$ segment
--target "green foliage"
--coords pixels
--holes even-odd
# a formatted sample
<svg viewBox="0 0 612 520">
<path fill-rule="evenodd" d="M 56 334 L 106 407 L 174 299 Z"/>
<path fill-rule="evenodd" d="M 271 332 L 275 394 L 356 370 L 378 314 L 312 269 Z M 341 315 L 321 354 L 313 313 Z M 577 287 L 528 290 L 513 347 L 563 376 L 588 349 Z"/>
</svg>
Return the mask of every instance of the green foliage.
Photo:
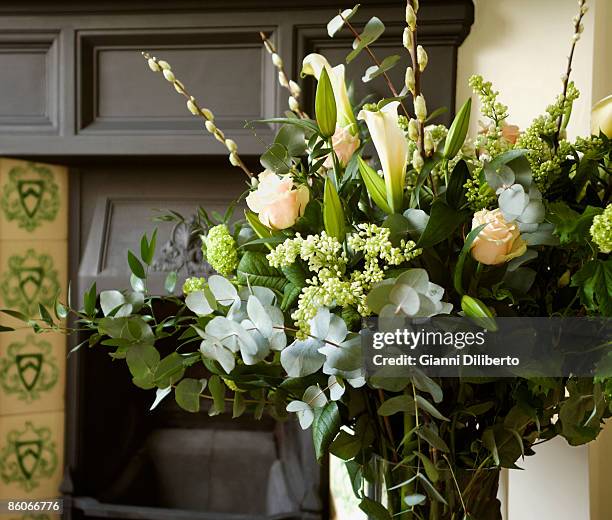
<svg viewBox="0 0 612 520">
<path fill-rule="evenodd" d="M 588 262 L 578 271 L 572 276 L 571 285 L 574 287 L 578 287 L 581 301 L 591 312 L 599 312 L 605 316 L 612 316 L 612 259 L 602 260 L 596 259 Z"/>
<path fill-rule="evenodd" d="M 286 278 L 281 271 L 269 265 L 265 254 L 256 252 L 247 251 L 241 259 L 237 269 L 237 274 L 238 282 L 244 285 L 259 286 L 266 287 L 278 291 L 282 291 L 286 282 Z"/>
</svg>

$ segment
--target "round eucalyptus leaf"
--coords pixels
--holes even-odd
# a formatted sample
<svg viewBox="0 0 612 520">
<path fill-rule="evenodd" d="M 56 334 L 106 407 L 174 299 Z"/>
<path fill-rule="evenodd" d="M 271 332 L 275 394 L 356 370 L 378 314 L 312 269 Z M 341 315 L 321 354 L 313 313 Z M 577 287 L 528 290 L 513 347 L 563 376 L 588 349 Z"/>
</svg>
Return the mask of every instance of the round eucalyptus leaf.
<svg viewBox="0 0 612 520">
<path fill-rule="evenodd" d="M 420 293 L 426 293 L 429 287 L 429 277 L 427 272 L 425 269 L 417 268 L 410 269 L 401 274 L 397 279 L 397 283 L 407 285 L 411 287 L 416 291 Z"/>
<path fill-rule="evenodd" d="M 410 285 L 398 284 L 393 289 L 390 294 L 390 299 L 406 316 L 414 316 L 419 312 L 420 304 L 419 294 Z"/>
<path fill-rule="evenodd" d="M 281 352 L 281 364 L 286 372 L 291 377 L 303 377 L 317 372 L 323 365 L 326 359 L 318 350 L 322 342 L 312 338 L 295 341 Z"/>
<path fill-rule="evenodd" d="M 239 300 L 238 292 L 232 283 L 225 278 L 219 275 L 213 275 L 208 278 L 209 288 L 216 300 L 223 306 L 230 306 L 237 300 Z"/>
<path fill-rule="evenodd" d="M 510 187 L 503 190 L 499 196 L 498 201 L 499 207 L 503 213 L 506 220 L 514 220 L 520 216 L 529 202 L 529 197 L 525 192 L 523 187 L 519 184 L 515 184 Z"/>
<path fill-rule="evenodd" d="M 186 298 L 185 303 L 188 308 L 198 316 L 205 316 L 211 314 L 213 311 L 213 309 L 208 301 L 204 292 L 200 291 L 196 291 L 189 294 Z"/>
<path fill-rule="evenodd" d="M 100 295 L 100 304 L 104 315 L 107 316 L 114 310 L 126 303 L 125 296 L 120 292 L 116 290 L 110 290 L 108 291 L 102 291 Z"/>
<path fill-rule="evenodd" d="M 324 392 L 319 385 L 312 385 L 306 389 L 303 395 L 302 400 L 306 403 L 313 408 L 321 408 L 327 404 L 328 400 Z"/>
</svg>

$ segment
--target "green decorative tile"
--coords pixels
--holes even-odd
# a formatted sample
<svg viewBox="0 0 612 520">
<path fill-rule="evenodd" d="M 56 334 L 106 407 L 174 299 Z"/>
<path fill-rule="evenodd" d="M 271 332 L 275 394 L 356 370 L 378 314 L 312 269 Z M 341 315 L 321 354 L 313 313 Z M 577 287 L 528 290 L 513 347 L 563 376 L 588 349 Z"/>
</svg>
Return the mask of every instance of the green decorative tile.
<svg viewBox="0 0 612 520">
<path fill-rule="evenodd" d="M 0 416 L 4 415 L 45 411 L 59 411 L 64 409 L 65 351 L 66 340 L 62 334 L 36 335 L 28 331 L 21 330 L 0 335 Z"/>
<path fill-rule="evenodd" d="M 58 495 L 63 463 L 63 412 L 0 417 L 0 500 L 12 499 L 53 497 Z"/>
<path fill-rule="evenodd" d="M 29 316 L 38 315 L 38 308 L 39 302 L 51 308 L 65 281 L 66 263 L 66 244 L 61 242 L 36 243 L 13 241 L 2 241 L 0 245 L 1 270 L 0 281 L 0 294 L 4 307 L 18 310 Z"/>
<path fill-rule="evenodd" d="M 67 208 L 68 192 L 67 171 L 66 167 L 3 158 L 0 162 L 0 239 L 67 239 Z"/>
</svg>

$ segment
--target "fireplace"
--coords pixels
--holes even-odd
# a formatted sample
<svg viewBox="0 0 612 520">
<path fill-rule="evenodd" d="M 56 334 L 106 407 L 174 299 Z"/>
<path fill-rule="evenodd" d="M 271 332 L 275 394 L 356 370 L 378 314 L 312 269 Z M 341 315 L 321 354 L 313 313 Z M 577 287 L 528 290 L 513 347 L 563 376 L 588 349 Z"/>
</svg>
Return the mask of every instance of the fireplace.
<svg viewBox="0 0 612 520">
<path fill-rule="evenodd" d="M 160 76 L 151 74 L 138 52 L 145 49 L 166 58 L 198 99 L 215 111 L 217 124 L 238 143 L 252 170 L 258 171 L 257 156 L 274 135 L 268 124 L 245 129 L 245 120 L 262 119 L 284 112 L 287 101 L 259 39 L 259 30 L 269 34 L 293 78 L 299 78 L 299 56 L 319 51 L 338 63 L 352 38 L 343 33 L 330 41 L 324 25 L 343 6 L 332 0 L 220 1 L 63 1 L 9 0 L 0 5 L 0 50 L 25 71 L 21 85 L 0 82 L 0 155 L 66 165 L 70 168 L 69 249 L 73 302 L 95 279 L 99 290 L 130 285 L 124 250 L 137 248 L 141 232 L 159 228 L 158 244 L 174 251 L 184 275 L 198 263 L 197 251 L 171 223 L 153 223 L 154 209 L 172 209 L 188 217 L 201 205 L 219 210 L 247 188 L 240 171 L 229 165 L 221 147 L 186 110 L 183 102 Z M 270 419 L 216 417 L 180 412 L 169 398 L 151 412 L 152 393 L 133 387 L 126 366 L 115 362 L 100 348 L 84 348 L 69 357 L 66 376 L 65 471 L 61 490 L 68 519 L 245 519 L 283 518 L 324 519 L 329 517 L 326 469 L 315 462 L 308 436 L 292 423 L 278 424 Z M 454 115 L 456 51 L 473 22 L 472 0 L 430 0 L 421 7 L 421 40 L 433 59 L 423 79 L 430 107 L 448 106 L 450 110 L 439 117 L 447 123 Z M 387 31 L 377 44 L 383 54 L 401 53 L 404 8 L 402 1 L 373 0 L 362 2 L 357 26 L 376 13 L 387 25 Z M 358 97 L 387 88 L 380 77 L 366 87 L 357 83 L 367 65 L 365 55 L 348 67 L 348 75 L 356 81 Z M 312 84 L 304 83 L 305 106 L 312 107 Z M 397 86 L 404 82 L 401 66 L 390 73 Z M 164 273 L 154 274 L 152 288 L 162 290 Z M 8 102 L 29 97 L 38 101 L 30 104 Z M 248 81 L 236 81 L 237 74 L 248 75 Z M 162 266 L 169 256 L 157 259 Z"/>
</svg>

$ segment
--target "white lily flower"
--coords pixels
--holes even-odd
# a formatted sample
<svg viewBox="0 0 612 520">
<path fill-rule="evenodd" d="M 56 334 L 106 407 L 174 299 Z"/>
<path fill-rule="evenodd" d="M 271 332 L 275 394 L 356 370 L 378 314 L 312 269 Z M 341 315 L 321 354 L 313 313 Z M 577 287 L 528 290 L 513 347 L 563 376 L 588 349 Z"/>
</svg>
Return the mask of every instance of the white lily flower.
<svg viewBox="0 0 612 520">
<path fill-rule="evenodd" d="M 404 134 L 398 123 L 398 110 L 399 102 L 395 101 L 389 103 L 379 110 L 375 111 L 363 110 L 358 115 L 359 119 L 365 120 L 380 160 L 386 187 L 387 199 L 389 205 L 394 212 L 399 212 L 401 208 L 405 183 L 406 169 L 409 156 L 408 143 Z"/>
<path fill-rule="evenodd" d="M 313 75 L 318 81 L 323 67 L 327 70 L 332 86 L 337 109 L 337 125 L 343 128 L 350 127 L 349 129 L 353 135 L 357 132 L 356 120 L 348 96 L 345 80 L 345 67 L 341 64 L 332 68 L 326 58 L 320 54 L 312 53 L 304 57 L 302 71 L 302 75 Z"/>
</svg>

